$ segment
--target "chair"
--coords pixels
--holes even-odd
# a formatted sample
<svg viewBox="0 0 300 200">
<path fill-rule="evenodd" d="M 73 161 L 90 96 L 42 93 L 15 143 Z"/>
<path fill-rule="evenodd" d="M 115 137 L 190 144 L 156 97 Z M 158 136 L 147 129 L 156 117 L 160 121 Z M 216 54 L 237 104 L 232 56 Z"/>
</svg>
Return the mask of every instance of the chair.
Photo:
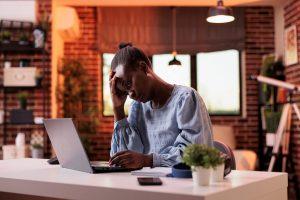
<svg viewBox="0 0 300 200">
<path fill-rule="evenodd" d="M 215 148 L 226 155 L 225 164 L 224 177 L 230 173 L 231 171 L 236 169 L 235 157 L 230 147 L 227 145 L 223 143 L 218 141 L 214 141 L 213 144 Z"/>
<path fill-rule="evenodd" d="M 255 152 L 251 150 L 247 149 L 236 149 L 236 141 L 234 131 L 232 126 L 224 125 L 213 125 L 213 132 L 214 140 L 221 142 L 225 144 L 230 147 L 234 155 L 236 163 L 236 169 L 239 170 L 255 170 L 257 158 L 257 156 Z"/>
</svg>

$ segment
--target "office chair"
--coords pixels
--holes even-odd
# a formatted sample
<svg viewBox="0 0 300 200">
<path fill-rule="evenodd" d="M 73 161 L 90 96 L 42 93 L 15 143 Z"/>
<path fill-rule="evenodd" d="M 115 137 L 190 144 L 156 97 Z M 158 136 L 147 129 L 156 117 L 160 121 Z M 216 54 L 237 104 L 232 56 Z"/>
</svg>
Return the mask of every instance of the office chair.
<svg viewBox="0 0 300 200">
<path fill-rule="evenodd" d="M 226 155 L 225 164 L 224 177 L 230 173 L 232 171 L 230 170 L 235 170 L 236 168 L 235 158 L 233 153 L 230 147 L 227 145 L 223 143 L 218 141 L 214 141 L 213 144 L 215 148 Z"/>
</svg>

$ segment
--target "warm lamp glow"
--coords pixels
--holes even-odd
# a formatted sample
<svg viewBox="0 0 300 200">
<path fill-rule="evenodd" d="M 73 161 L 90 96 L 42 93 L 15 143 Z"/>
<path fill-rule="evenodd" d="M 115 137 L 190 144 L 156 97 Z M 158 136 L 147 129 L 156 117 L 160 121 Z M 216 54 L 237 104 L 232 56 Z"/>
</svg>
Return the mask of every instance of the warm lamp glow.
<svg viewBox="0 0 300 200">
<path fill-rule="evenodd" d="M 234 21 L 236 19 L 232 16 L 224 15 L 219 15 L 215 16 L 212 16 L 207 18 L 207 21 L 211 23 L 226 23 Z"/>
</svg>

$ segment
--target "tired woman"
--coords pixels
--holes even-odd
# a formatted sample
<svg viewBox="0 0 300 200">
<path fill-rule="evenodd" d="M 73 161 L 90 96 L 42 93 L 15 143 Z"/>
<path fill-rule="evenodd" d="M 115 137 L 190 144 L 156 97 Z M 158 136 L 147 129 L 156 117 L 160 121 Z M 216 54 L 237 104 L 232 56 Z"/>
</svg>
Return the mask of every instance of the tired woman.
<svg viewBox="0 0 300 200">
<path fill-rule="evenodd" d="M 129 44 L 120 44 L 119 49 L 113 59 L 111 65 L 110 84 L 113 106 L 115 124 L 111 144 L 111 153 L 110 165 L 117 165 L 128 168 L 154 167 L 161 166 L 171 166 L 181 161 L 184 148 L 188 145 L 194 143 L 212 146 L 212 133 L 211 122 L 207 110 L 203 101 L 197 92 L 193 88 L 177 85 L 173 85 L 166 82 L 157 76 L 152 70 L 151 63 L 143 51 Z M 124 106 L 127 96 L 134 100 L 129 111 L 129 116 L 125 117 Z"/>
</svg>

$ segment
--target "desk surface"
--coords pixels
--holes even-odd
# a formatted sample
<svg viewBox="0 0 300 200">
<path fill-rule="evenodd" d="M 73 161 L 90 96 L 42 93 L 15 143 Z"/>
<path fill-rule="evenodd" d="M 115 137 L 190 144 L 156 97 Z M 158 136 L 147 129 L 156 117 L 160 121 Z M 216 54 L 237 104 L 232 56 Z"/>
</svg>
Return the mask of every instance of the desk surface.
<svg viewBox="0 0 300 200">
<path fill-rule="evenodd" d="M 0 161 L 0 192 L 6 192 L 33 195 L 47 197 L 71 199 L 93 199 L 102 197 L 104 199 L 166 199 L 183 199 L 211 200 L 228 199 L 232 200 L 237 199 L 269 199 L 267 198 L 261 198 L 273 193 L 276 197 L 276 191 L 280 191 L 281 198 L 287 199 L 286 192 L 288 184 L 287 173 L 254 172 L 252 171 L 232 171 L 223 182 L 214 183 L 210 186 L 202 187 L 197 187 L 193 186 L 192 179 L 183 179 L 162 177 L 163 186 L 140 186 L 137 181 L 136 177 L 128 173 L 89 174 L 87 173 L 64 169 L 56 165 L 50 165 L 43 159 L 18 159 L 16 160 L 6 160 Z M 162 168 L 164 171 L 170 169 Z"/>
</svg>

